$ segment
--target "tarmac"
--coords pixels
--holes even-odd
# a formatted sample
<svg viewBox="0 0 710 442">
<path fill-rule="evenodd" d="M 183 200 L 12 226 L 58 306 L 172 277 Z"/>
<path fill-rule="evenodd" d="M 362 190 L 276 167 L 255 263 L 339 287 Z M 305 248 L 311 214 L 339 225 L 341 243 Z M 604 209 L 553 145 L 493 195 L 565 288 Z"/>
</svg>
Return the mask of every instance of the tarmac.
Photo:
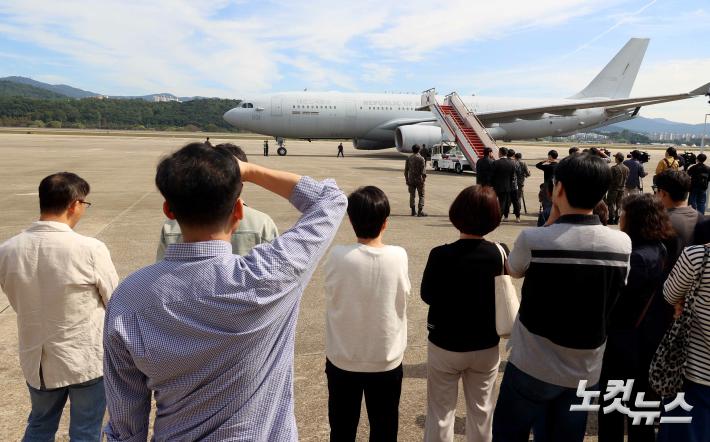
<svg viewBox="0 0 710 442">
<path fill-rule="evenodd" d="M 95 237 L 106 243 L 121 279 L 154 261 L 161 226 L 164 220 L 161 208 L 163 200 L 154 184 L 155 167 L 162 156 L 196 139 L 194 135 L 133 134 L 126 132 L 105 134 L 32 132 L 0 133 L 0 190 L 0 243 L 20 232 L 38 217 L 37 186 L 43 177 L 58 171 L 72 171 L 86 179 L 92 187 L 87 200 L 93 203 L 76 229 L 79 233 Z M 426 218 L 411 217 L 403 174 L 405 156 L 393 149 L 378 151 L 360 151 L 345 143 L 345 158 L 336 158 L 338 141 L 287 141 L 288 156 L 275 156 L 275 144 L 271 142 L 272 156 L 262 157 L 263 137 L 210 134 L 212 144 L 228 141 L 240 145 L 254 163 L 318 178 L 334 178 L 346 194 L 363 185 L 377 185 L 388 195 L 392 211 L 384 239 L 386 243 L 402 246 L 407 250 L 412 291 L 408 306 L 408 345 L 404 359 L 404 379 L 400 406 L 399 441 L 421 441 L 426 413 L 426 306 L 419 297 L 421 277 L 430 250 L 435 246 L 456 241 L 458 233 L 448 220 L 449 205 L 461 189 L 476 182 L 473 174 L 429 171 L 426 184 Z M 320 264 L 303 296 L 297 330 L 295 350 L 295 408 L 300 440 L 328 441 L 327 396 L 324 349 L 325 343 L 324 278 Z M 18 361 L 16 317 L 5 296 L 0 291 L 0 392 L 0 441 L 21 440 L 30 408 L 29 395 Z M 538 212 L 537 194 L 543 175 L 533 164 L 546 158 L 548 149 L 555 147 L 563 158 L 569 145 L 509 143 L 529 164 L 532 175 L 526 182 L 525 193 L 528 214 L 522 216 L 522 223 L 505 222 L 486 238 L 512 245 L 521 229 L 535 226 Z M 242 197 L 249 205 L 271 215 L 282 233 L 293 225 L 300 215 L 287 201 L 251 184 L 246 184 Z M 465 406 L 461 390 L 456 415 L 455 440 L 465 440 Z M 354 243 L 355 238 L 349 223 L 344 220 L 333 244 Z M 364 405 L 357 440 L 367 440 L 369 433 Z M 67 426 L 70 415 L 66 409 L 56 440 L 68 440 Z M 596 440 L 596 417 L 590 413 L 587 440 Z M 662 155 L 658 150 L 646 168 L 650 172 Z M 506 359 L 505 340 L 500 341 L 501 358 Z M 467 278 L 460 274 L 444 274 L 441 278 Z M 501 362 L 496 395 L 505 364 Z M 625 146 L 617 150 L 628 153 L 633 147 Z M 650 175 L 645 182 L 650 189 Z"/>
</svg>

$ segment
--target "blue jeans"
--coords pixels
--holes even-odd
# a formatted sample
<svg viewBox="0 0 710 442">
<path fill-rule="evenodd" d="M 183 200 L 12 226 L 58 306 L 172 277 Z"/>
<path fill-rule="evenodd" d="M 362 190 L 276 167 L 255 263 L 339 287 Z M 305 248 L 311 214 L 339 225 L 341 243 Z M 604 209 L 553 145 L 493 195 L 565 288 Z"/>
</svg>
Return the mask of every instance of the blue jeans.
<svg viewBox="0 0 710 442">
<path fill-rule="evenodd" d="M 547 383 L 528 375 L 515 367 L 512 363 L 507 363 L 493 419 L 493 442 L 527 442 L 532 428 L 535 442 L 546 442 L 550 441 L 569 442 L 583 441 L 586 428 L 587 412 L 570 411 L 570 405 L 582 403 L 582 399 L 576 396 L 576 388 L 569 388 Z M 596 387 L 588 387 L 587 390 L 592 390 Z"/>
<path fill-rule="evenodd" d="M 702 214 L 704 214 L 706 207 L 706 199 L 707 195 L 705 190 L 700 190 L 692 189 L 689 195 L 688 204 Z"/>
<path fill-rule="evenodd" d="M 54 441 L 64 406 L 68 397 L 70 401 L 70 414 L 69 435 L 71 441 L 100 441 L 102 423 L 106 407 L 103 377 L 82 383 L 54 389 L 48 389 L 38 390 L 28 385 L 32 407 L 23 441 Z"/>
<path fill-rule="evenodd" d="M 685 397 L 686 403 L 694 407 L 691 411 L 687 412 L 680 407 L 677 407 L 671 411 L 662 413 L 662 417 L 667 416 L 692 416 L 692 420 L 690 424 L 680 423 L 664 423 L 660 424 L 657 442 L 673 442 L 677 441 L 690 442 L 705 442 L 710 440 L 710 387 L 699 384 L 686 380 L 684 387 Z"/>
</svg>

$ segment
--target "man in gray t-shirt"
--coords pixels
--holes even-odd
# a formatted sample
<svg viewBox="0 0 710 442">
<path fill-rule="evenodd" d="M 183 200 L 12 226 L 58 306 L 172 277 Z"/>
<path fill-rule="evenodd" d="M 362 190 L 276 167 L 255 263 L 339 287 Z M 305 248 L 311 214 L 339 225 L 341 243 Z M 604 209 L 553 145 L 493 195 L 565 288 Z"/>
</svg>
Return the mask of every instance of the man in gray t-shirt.
<svg viewBox="0 0 710 442">
<path fill-rule="evenodd" d="M 680 249 L 671 252 L 671 256 L 674 262 L 682 251 L 682 249 L 693 244 L 693 237 L 695 227 L 700 218 L 699 213 L 687 204 L 687 201 L 691 186 L 691 178 L 685 171 L 666 169 L 655 177 L 656 181 L 653 187 L 656 196 L 667 210 L 672 225 L 680 240 Z"/>
<path fill-rule="evenodd" d="M 533 426 L 536 440 L 582 441 L 585 433 L 587 412 L 570 411 L 570 405 L 582 403 L 576 392 L 580 381 L 586 381 L 590 388 L 599 381 L 607 331 L 607 318 L 626 281 L 632 242 L 626 234 L 603 226 L 592 210 L 603 197 L 611 178 L 609 168 L 601 158 L 587 154 L 568 156 L 556 167 L 552 211 L 546 227 L 526 229 L 518 236 L 507 263 L 508 272 L 514 277 L 525 277 L 519 314 L 514 326 L 510 342 L 512 349 L 502 382 L 493 422 L 493 439 L 504 441 L 526 441 Z"/>
</svg>

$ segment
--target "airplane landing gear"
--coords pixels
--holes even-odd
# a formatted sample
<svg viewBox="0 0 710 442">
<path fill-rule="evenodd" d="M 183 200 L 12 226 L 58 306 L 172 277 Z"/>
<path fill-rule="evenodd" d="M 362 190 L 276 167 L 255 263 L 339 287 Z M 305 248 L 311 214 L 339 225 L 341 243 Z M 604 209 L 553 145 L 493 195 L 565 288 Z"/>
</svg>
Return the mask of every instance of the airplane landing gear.
<svg viewBox="0 0 710 442">
<path fill-rule="evenodd" d="M 277 154 L 280 156 L 284 156 L 287 154 L 287 150 L 284 146 L 285 142 L 284 138 L 280 137 L 276 137 L 276 140 L 278 145 Z"/>
</svg>

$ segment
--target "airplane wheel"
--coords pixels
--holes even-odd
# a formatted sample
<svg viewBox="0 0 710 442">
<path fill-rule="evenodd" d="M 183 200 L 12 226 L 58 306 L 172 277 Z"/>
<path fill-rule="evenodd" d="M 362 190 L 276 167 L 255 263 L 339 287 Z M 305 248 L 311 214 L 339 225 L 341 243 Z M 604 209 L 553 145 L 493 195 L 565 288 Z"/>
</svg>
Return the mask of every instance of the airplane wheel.
<svg viewBox="0 0 710 442">
<path fill-rule="evenodd" d="M 287 153 L 287 149 L 283 147 L 279 147 L 277 150 L 278 155 L 281 156 L 285 156 Z"/>
<path fill-rule="evenodd" d="M 463 171 L 462 172 L 462 167 L 458 162 L 455 166 L 455 171 L 457 174 L 461 174 Z"/>
<path fill-rule="evenodd" d="M 432 165 L 435 170 L 437 171 L 441 170 L 440 169 L 438 165 L 438 162 L 436 161 L 434 161 Z"/>
</svg>

